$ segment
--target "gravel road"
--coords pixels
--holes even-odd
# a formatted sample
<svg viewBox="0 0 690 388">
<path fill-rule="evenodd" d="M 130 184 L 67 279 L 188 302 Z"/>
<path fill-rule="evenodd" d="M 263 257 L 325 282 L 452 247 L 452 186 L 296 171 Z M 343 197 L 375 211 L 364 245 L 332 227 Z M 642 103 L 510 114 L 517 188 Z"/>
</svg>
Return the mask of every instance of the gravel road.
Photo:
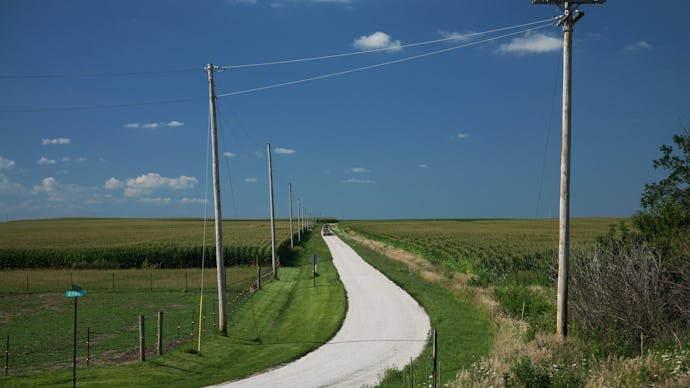
<svg viewBox="0 0 690 388">
<path fill-rule="evenodd" d="M 417 302 L 407 293 L 367 263 L 351 248 L 336 236 L 324 236 L 348 296 L 348 309 L 342 328 L 329 342 L 294 362 L 246 379 L 222 384 L 217 387 L 359 387 L 365 385 L 372 386 L 378 383 L 387 369 L 400 369 L 420 354 L 426 343 L 430 329 L 429 317 Z"/>
</svg>

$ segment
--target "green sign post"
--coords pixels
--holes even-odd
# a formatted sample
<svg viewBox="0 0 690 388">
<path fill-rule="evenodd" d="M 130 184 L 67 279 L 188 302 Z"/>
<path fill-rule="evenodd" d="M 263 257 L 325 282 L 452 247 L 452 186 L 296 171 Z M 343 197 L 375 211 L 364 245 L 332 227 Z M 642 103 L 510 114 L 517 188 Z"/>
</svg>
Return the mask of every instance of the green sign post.
<svg viewBox="0 0 690 388">
<path fill-rule="evenodd" d="M 313 287 L 317 286 L 316 285 L 317 268 L 317 264 L 319 260 L 318 256 L 315 255 L 317 254 L 312 254 L 310 258 L 309 257 L 309 262 L 313 264 Z"/>
<path fill-rule="evenodd" d="M 87 292 L 77 285 L 72 283 L 72 290 L 68 290 L 65 294 L 67 298 L 74 298 L 74 315 L 73 338 L 73 387 L 76 387 L 76 376 L 77 354 L 77 301 L 79 297 L 87 296 Z"/>
</svg>

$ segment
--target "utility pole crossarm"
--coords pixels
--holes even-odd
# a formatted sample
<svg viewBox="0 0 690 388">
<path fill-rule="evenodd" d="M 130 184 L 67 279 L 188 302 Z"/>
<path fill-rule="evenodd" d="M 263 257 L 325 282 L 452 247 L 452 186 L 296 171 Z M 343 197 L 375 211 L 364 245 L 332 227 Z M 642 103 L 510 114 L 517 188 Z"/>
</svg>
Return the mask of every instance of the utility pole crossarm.
<svg viewBox="0 0 690 388">
<path fill-rule="evenodd" d="M 577 0 L 573 1 L 563 0 L 532 0 L 532 4 L 567 4 L 565 3 L 573 4 L 602 4 L 606 2 L 606 0 Z"/>
</svg>

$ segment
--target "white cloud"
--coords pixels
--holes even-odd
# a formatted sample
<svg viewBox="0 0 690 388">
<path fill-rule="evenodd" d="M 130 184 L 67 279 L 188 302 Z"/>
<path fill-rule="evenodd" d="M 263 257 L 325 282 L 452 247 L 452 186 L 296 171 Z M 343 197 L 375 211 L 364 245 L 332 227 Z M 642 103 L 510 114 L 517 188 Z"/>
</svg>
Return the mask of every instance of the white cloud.
<svg viewBox="0 0 690 388">
<path fill-rule="evenodd" d="M 368 50 L 383 49 L 390 49 L 391 51 L 395 51 L 400 50 L 401 42 L 402 41 L 398 40 L 392 41 L 391 36 L 383 32 L 378 31 L 368 36 L 362 36 L 354 40 L 353 47 L 358 50 L 364 51 Z"/>
<path fill-rule="evenodd" d="M 207 202 L 208 201 L 202 198 L 185 198 L 187 197 L 180 199 L 179 202 L 181 204 L 203 204 Z"/>
<path fill-rule="evenodd" d="M 348 184 L 354 183 L 357 184 L 368 184 L 373 183 L 373 181 L 369 179 L 360 179 L 352 178 L 350 179 L 344 180 L 341 182 Z"/>
<path fill-rule="evenodd" d="M 39 165 L 52 165 L 56 163 L 56 161 L 52 159 L 49 159 L 43 156 L 36 162 Z"/>
<path fill-rule="evenodd" d="M 244 179 L 244 182 L 249 183 L 254 183 L 258 182 L 258 178 L 254 177 L 249 177 Z"/>
<path fill-rule="evenodd" d="M 182 176 L 175 178 L 164 177 L 157 173 L 150 173 L 134 178 L 126 179 L 124 194 L 127 197 L 134 197 L 142 195 L 148 195 L 155 189 L 167 188 L 168 189 L 180 190 L 193 188 L 198 181 L 195 177 Z"/>
<path fill-rule="evenodd" d="M 7 177 L 0 173 L 0 195 L 7 194 L 24 193 L 25 191 L 24 187 L 20 184 L 16 183 L 11 183 Z"/>
<path fill-rule="evenodd" d="M 55 138 L 51 139 L 47 138 L 43 138 L 45 139 L 42 139 L 42 145 L 64 145 L 72 143 L 70 138 Z"/>
<path fill-rule="evenodd" d="M 154 122 L 142 123 L 133 122 L 125 124 L 124 125 L 125 128 L 134 128 L 155 129 L 162 127 L 160 126 L 175 127 L 179 127 L 184 125 L 184 123 L 176 120 L 170 120 L 172 121 L 158 123 Z"/>
<path fill-rule="evenodd" d="M 10 169 L 14 168 L 15 164 L 15 161 L 9 159 L 3 158 L 5 157 L 0 156 L 0 170 L 5 169 Z"/>
<path fill-rule="evenodd" d="M 440 36 L 444 37 L 443 38 L 456 41 L 461 42 L 470 40 L 476 36 L 474 31 L 472 31 L 464 33 L 452 32 L 443 30 L 439 30 L 438 32 Z"/>
<path fill-rule="evenodd" d="M 428 164 L 424 163 L 421 164 L 420 163 L 418 167 L 421 168 L 425 169 L 428 168 Z"/>
<path fill-rule="evenodd" d="M 228 158 L 232 158 L 236 156 L 237 155 L 233 153 L 228 151 L 225 151 L 223 154 L 224 157 Z"/>
<path fill-rule="evenodd" d="M 652 48 L 651 44 L 644 40 L 634 43 L 629 45 L 625 47 L 626 52 L 627 51 L 632 51 L 647 50 Z"/>
<path fill-rule="evenodd" d="M 33 191 L 36 192 L 42 192 L 49 193 L 54 192 L 58 184 L 57 180 L 53 177 L 47 177 L 49 178 L 44 178 L 41 185 L 36 185 L 33 187 Z"/>
<path fill-rule="evenodd" d="M 30 192 L 35 195 L 47 195 L 47 202 L 54 202 L 93 203 L 97 202 L 99 198 L 95 188 L 78 186 L 79 185 L 60 183 L 55 177 L 48 177 L 43 179 L 40 185 L 35 185 Z"/>
<path fill-rule="evenodd" d="M 542 53 L 562 50 L 562 39 L 540 33 L 532 32 L 528 32 L 522 37 L 513 38 L 509 43 L 501 44 L 498 49 L 498 52 L 503 53 Z"/>
<path fill-rule="evenodd" d="M 120 189 L 124 187 L 124 182 L 123 182 L 119 180 L 114 177 L 112 177 L 104 183 L 104 188 L 107 190 L 115 190 Z"/>
<path fill-rule="evenodd" d="M 273 151 L 277 154 L 280 154 L 291 155 L 296 153 L 296 150 L 292 149 L 278 147 Z"/>
<path fill-rule="evenodd" d="M 281 8 L 290 5 L 294 5 L 307 3 L 314 4 L 350 4 L 354 3 L 354 0 L 282 0 L 278 1 L 273 1 L 268 4 L 272 8 Z M 258 0 L 227 0 L 227 3 L 231 5 L 239 5 L 252 6 L 262 3 Z"/>
<path fill-rule="evenodd" d="M 366 173 L 370 172 L 370 170 L 366 168 L 360 167 L 355 167 L 350 170 L 350 171 L 356 173 Z"/>
<path fill-rule="evenodd" d="M 471 137 L 471 135 L 467 133 L 458 133 L 456 136 L 457 139 L 467 139 Z"/>
<path fill-rule="evenodd" d="M 87 161 L 87 158 L 83 157 L 72 158 L 70 157 L 62 157 L 61 160 L 62 163 L 71 163 L 69 162 L 83 163 Z"/>
<path fill-rule="evenodd" d="M 156 197 L 158 198 L 141 198 L 140 197 L 139 202 L 155 204 L 156 205 L 168 205 L 172 203 L 172 199 L 168 197 L 164 198 Z"/>
</svg>

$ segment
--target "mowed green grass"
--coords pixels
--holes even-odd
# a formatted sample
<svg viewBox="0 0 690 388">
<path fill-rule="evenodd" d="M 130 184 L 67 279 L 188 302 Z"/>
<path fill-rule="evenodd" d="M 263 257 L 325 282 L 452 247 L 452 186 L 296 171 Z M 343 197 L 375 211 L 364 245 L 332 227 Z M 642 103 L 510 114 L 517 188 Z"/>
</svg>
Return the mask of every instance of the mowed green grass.
<svg viewBox="0 0 690 388">
<path fill-rule="evenodd" d="M 76 218 L 74 219 L 57 219 L 14 221 L 0 223 L 0 248 L 24 248 L 28 249 L 47 248 L 56 250 L 67 249 L 100 248 L 168 246 L 184 247 L 202 245 L 205 235 L 205 243 L 212 246 L 215 242 L 214 221 L 198 219 L 115 219 Z M 225 246 L 270 246 L 271 238 L 269 220 L 223 220 L 223 238 Z M 289 239 L 289 220 L 276 220 L 276 236 L 278 241 Z"/>
<path fill-rule="evenodd" d="M 326 342 L 340 328 L 346 309 L 346 296 L 326 246 L 321 237 L 303 239 L 303 244 L 296 249 L 296 259 L 287 262 L 280 272 L 280 280 L 269 282 L 248 301 L 236 307 L 229 318 L 228 336 L 219 336 L 208 323 L 200 354 L 193 354 L 192 349 L 197 349 L 195 341 L 163 356 L 141 363 L 137 362 L 118 366 L 84 367 L 83 351 L 80 360 L 78 374 L 78 383 L 84 385 L 115 386 L 169 386 L 194 387 L 217 383 L 249 375 L 296 358 Z M 70 368 L 47 372 L 43 372 L 24 377 L 0 377 L 0 386 L 63 386 L 71 383 L 72 375 Z M 143 291 L 138 293 L 110 295 L 118 302 L 113 305 L 113 309 L 120 309 L 129 303 L 149 303 L 156 306 L 161 305 L 151 301 Z M 320 274 L 317 287 L 312 287 L 311 266 L 306 260 L 314 252 L 322 259 L 319 266 Z M 71 315 L 67 314 L 65 324 L 59 329 L 58 334 L 69 336 L 71 332 Z M 184 293 L 168 291 L 158 293 L 160 298 L 166 295 L 172 300 L 184 299 Z M 68 364 L 71 359 L 71 345 L 60 351 Z M 27 320 L 25 324 L 33 326 L 36 332 L 42 331 L 45 320 L 41 324 Z M 212 293 L 205 296 L 206 306 L 214 304 Z M 136 334 L 131 340 L 131 347 L 136 348 L 138 341 Z M 198 300 L 198 293 L 190 293 L 189 299 Z M 65 306 L 63 313 L 70 313 L 71 304 Z M 89 307 L 85 302 L 82 311 Z M 83 301 L 95 296 L 90 294 Z"/>
<path fill-rule="evenodd" d="M 492 347 L 494 338 L 493 327 L 489 317 L 473 304 L 469 295 L 459 295 L 452 293 L 445 283 L 448 279 L 438 282 L 432 282 L 423 278 L 404 264 L 393 260 L 351 240 L 345 240 L 370 264 L 376 268 L 405 290 L 420 303 L 430 317 L 432 326 L 438 333 L 438 359 L 440 363 L 439 386 L 452 382 L 460 369 L 468 367 L 475 361 L 488 353 Z M 432 386 L 431 372 L 433 368 L 432 345 L 430 340 L 422 354 L 402 371 L 389 370 L 385 378 L 379 385 L 383 387 L 393 387 L 410 386 L 414 375 L 415 386 Z"/>
<path fill-rule="evenodd" d="M 86 363 L 87 327 L 90 331 L 90 365 L 106 365 L 137 360 L 138 317 L 143 314 L 147 322 L 146 326 L 151 352 L 156 336 L 156 320 L 158 311 L 164 312 L 164 338 L 168 347 L 191 341 L 198 332 L 201 269 L 171 270 L 115 270 L 109 271 L 87 270 L 45 270 L 0 271 L 0 336 L 10 336 L 11 348 L 10 373 L 16 376 L 63 367 L 71 365 L 72 334 L 74 299 L 65 297 L 65 291 L 72 289 L 70 279 L 88 292 L 87 296 L 78 299 L 79 362 Z M 250 285 L 256 278 L 256 267 L 231 267 L 227 269 L 229 308 L 232 313 L 245 301 Z M 216 268 L 204 270 L 204 290 L 205 310 L 202 328 L 210 329 L 216 325 L 217 295 Z M 29 279 L 29 292 L 25 291 L 26 275 Z M 112 289 L 114 275 L 116 289 Z"/>
</svg>

